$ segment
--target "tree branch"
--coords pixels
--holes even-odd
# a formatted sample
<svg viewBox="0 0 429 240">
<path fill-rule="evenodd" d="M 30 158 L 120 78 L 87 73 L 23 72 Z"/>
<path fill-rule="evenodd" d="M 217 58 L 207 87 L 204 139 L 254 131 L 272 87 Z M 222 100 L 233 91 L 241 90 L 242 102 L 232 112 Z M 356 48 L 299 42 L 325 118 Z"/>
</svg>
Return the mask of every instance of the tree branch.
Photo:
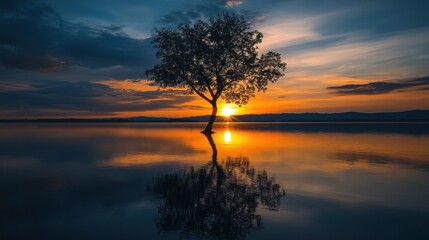
<svg viewBox="0 0 429 240">
<path fill-rule="evenodd" d="M 201 79 L 202 77 L 203 79 L 203 81 L 207 87 L 208 90 L 212 98 L 214 98 L 215 95 L 214 94 L 213 90 L 211 89 L 209 81 L 207 81 L 207 78 L 201 69 L 200 65 L 199 64 L 194 62 L 194 67 L 197 69 Z"/>
<path fill-rule="evenodd" d="M 210 103 L 212 103 L 212 100 L 211 100 L 202 93 L 197 90 L 193 85 L 193 84 L 188 81 L 188 84 L 193 90 L 194 91 L 201 97 Z"/>
<path fill-rule="evenodd" d="M 215 96 L 215 95 L 213 91 L 210 86 L 210 83 L 208 81 L 204 80 L 205 83 L 207 87 L 209 92 L 213 99 Z"/>
</svg>

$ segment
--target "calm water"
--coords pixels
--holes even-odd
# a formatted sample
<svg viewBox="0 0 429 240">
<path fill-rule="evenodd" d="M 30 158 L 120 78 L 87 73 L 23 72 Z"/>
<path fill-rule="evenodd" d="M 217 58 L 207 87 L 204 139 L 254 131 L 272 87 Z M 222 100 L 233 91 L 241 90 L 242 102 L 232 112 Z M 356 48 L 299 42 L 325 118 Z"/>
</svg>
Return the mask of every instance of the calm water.
<svg viewBox="0 0 429 240">
<path fill-rule="evenodd" d="M 0 239 L 177 239 L 182 238 L 201 239 L 427 239 L 429 230 L 429 124 L 252 124 L 246 123 L 218 124 L 212 139 L 198 133 L 203 124 L 122 124 L 0 124 L 0 206 L 1 214 Z"/>
</svg>

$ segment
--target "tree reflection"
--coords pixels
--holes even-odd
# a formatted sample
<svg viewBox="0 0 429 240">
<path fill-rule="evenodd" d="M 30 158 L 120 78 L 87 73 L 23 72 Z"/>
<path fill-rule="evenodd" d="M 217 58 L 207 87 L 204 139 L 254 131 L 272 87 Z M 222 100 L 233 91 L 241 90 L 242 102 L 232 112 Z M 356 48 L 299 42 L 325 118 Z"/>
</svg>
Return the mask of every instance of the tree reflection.
<svg viewBox="0 0 429 240">
<path fill-rule="evenodd" d="M 160 232 L 179 231 L 181 239 L 190 237 L 220 239 L 244 239 L 252 230 L 256 230 L 262 227 L 262 221 L 261 216 L 255 213 L 259 204 L 267 207 L 271 210 L 277 210 L 279 206 L 281 197 L 285 196 L 285 191 L 275 181 L 273 177 L 269 177 L 266 171 L 257 171 L 250 165 L 247 157 L 229 157 L 219 163 L 217 159 L 217 149 L 211 135 L 206 135 L 212 149 L 212 161 L 197 169 L 192 167 L 179 173 L 166 173 L 161 175 L 150 188 L 150 190 L 163 197 L 164 201 L 158 208 L 158 214 L 155 223 Z"/>
</svg>

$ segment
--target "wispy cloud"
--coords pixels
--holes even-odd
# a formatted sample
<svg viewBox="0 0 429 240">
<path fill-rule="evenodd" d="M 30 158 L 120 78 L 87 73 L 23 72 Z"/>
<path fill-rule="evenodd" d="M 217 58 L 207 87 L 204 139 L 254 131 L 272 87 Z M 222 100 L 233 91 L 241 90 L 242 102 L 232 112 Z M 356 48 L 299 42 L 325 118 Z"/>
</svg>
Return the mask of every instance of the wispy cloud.
<svg viewBox="0 0 429 240">
<path fill-rule="evenodd" d="M 365 84 L 350 84 L 339 86 L 333 86 L 326 88 L 333 91 L 331 93 L 339 95 L 368 95 L 389 93 L 394 91 L 403 90 L 427 90 L 429 86 L 429 77 L 421 77 L 423 78 L 407 79 L 394 81 L 378 82 L 373 82 Z"/>
<path fill-rule="evenodd" d="M 243 0 L 229 0 L 225 1 L 225 6 L 228 6 L 229 7 L 241 5 L 243 2 Z"/>
<path fill-rule="evenodd" d="M 321 37 L 319 33 L 314 30 L 314 25 L 320 17 L 309 17 L 301 19 L 293 18 L 287 19 L 279 18 L 281 19 L 272 18 L 263 22 L 258 30 L 259 30 L 263 33 L 264 37 L 260 47 L 262 51 L 273 50 L 295 45 L 315 40 Z"/>
</svg>

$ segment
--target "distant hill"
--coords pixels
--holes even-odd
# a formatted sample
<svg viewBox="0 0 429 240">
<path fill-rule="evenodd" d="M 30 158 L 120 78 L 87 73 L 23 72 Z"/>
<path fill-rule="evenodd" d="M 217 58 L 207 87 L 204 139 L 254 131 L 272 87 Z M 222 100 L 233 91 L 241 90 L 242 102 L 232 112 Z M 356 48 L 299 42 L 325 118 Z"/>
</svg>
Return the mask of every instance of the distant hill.
<svg viewBox="0 0 429 240">
<path fill-rule="evenodd" d="M 429 110 L 410 110 L 412 111 L 396 112 L 372 113 L 349 112 L 339 113 L 292 113 L 270 114 L 258 114 L 242 115 L 234 117 L 234 121 L 243 122 L 429 122 Z M 209 116 L 202 116 L 198 117 L 185 118 L 194 121 L 206 121 Z"/>
<path fill-rule="evenodd" d="M 291 113 L 269 114 L 254 114 L 234 116 L 233 121 L 240 122 L 429 122 L 429 110 L 410 110 L 412 111 L 394 112 L 370 113 L 351 112 L 335 113 Z M 92 118 L 90 119 L 70 118 L 54 119 L 56 118 L 44 119 L 26 119 L 0 120 L 0 122 L 204 122 L 208 120 L 209 116 L 197 116 L 182 118 L 150 117 L 113 118 Z M 218 121 L 224 121 L 224 117 L 218 117 Z"/>
</svg>

